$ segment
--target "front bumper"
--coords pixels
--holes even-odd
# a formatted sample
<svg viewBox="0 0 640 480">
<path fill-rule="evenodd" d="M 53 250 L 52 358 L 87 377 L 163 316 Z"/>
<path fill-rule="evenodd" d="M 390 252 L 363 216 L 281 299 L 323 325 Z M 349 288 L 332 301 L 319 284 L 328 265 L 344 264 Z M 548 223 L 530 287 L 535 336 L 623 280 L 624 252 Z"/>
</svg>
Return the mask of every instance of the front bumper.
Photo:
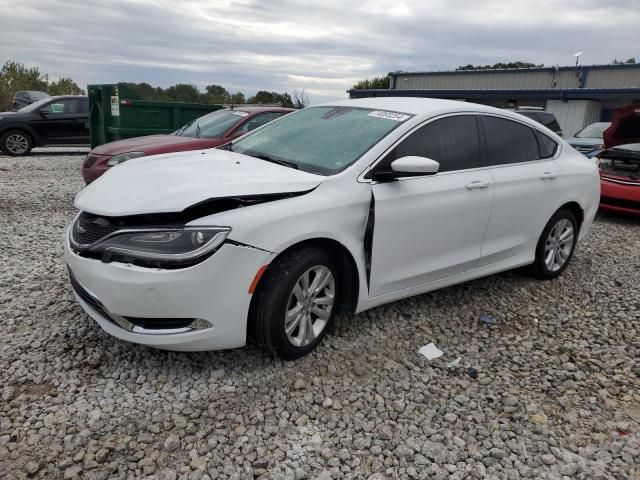
<svg viewBox="0 0 640 480">
<path fill-rule="evenodd" d="M 640 215 L 640 184 L 631 184 L 612 181 L 602 178 L 601 181 L 601 191 L 600 208 L 607 210 L 636 215 Z"/>
<path fill-rule="evenodd" d="M 75 284 L 74 293 L 81 306 L 108 333 L 123 340 L 169 350 L 184 351 L 198 351 L 235 348 L 246 344 L 247 319 L 251 297 L 248 290 L 257 271 L 270 260 L 270 253 L 259 249 L 225 244 L 213 255 L 201 263 L 188 268 L 172 270 L 146 268 L 114 262 L 108 263 L 78 256 L 71 250 L 67 234 L 65 240 L 65 259 Z M 147 325 L 172 319 L 185 319 L 187 324 L 156 329 L 134 328 L 119 320 L 127 318 L 141 320 Z M 198 320 L 190 325 L 192 319 Z"/>
</svg>

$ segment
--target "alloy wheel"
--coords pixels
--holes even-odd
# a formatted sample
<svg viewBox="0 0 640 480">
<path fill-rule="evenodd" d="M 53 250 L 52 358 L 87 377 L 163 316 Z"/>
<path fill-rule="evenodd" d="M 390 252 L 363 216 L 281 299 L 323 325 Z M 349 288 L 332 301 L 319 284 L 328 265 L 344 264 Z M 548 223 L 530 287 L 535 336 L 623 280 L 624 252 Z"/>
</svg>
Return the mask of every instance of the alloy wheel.
<svg viewBox="0 0 640 480">
<path fill-rule="evenodd" d="M 297 281 L 289 298 L 285 315 L 285 333 L 289 342 L 296 347 L 304 347 L 313 342 L 324 330 L 329 320 L 335 299 L 335 280 L 331 271 L 327 266 L 319 265 L 311 268 L 302 274 Z"/>
<path fill-rule="evenodd" d="M 8 151 L 13 154 L 18 155 L 25 153 L 28 149 L 29 145 L 29 141 L 24 135 L 17 133 L 12 133 L 7 137 L 5 142 L 5 146 Z"/>
<path fill-rule="evenodd" d="M 566 219 L 560 219 L 553 227 L 550 231 L 545 244 L 544 259 L 547 269 L 552 272 L 560 270 L 566 263 L 572 251 L 574 244 L 574 229 L 572 223 Z"/>
</svg>

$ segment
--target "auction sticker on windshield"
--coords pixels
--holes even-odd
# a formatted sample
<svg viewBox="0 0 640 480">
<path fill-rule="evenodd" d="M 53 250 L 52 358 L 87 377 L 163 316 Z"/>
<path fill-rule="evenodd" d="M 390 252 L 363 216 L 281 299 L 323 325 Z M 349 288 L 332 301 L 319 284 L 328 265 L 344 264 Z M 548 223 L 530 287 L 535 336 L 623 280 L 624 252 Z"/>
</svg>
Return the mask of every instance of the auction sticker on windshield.
<svg viewBox="0 0 640 480">
<path fill-rule="evenodd" d="M 395 112 L 378 110 L 379 111 L 373 111 L 368 114 L 368 116 L 373 117 L 380 118 L 402 122 L 410 118 L 410 115 Z"/>
<path fill-rule="evenodd" d="M 248 114 L 247 112 L 237 111 L 232 111 L 231 114 L 243 117 L 247 116 Z"/>
</svg>

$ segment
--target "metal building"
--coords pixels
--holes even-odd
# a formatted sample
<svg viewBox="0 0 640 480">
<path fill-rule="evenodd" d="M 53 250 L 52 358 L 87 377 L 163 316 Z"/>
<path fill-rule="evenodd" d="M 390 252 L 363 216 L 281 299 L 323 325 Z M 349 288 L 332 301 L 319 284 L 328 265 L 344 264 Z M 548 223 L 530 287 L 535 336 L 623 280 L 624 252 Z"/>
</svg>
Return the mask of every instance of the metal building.
<svg viewBox="0 0 640 480">
<path fill-rule="evenodd" d="M 614 110 L 640 100 L 640 64 L 624 64 L 620 65 L 603 65 L 487 70 L 475 70 L 432 72 L 390 72 L 390 88 L 382 90 L 349 90 L 350 98 L 357 98 L 375 96 L 406 96 L 440 98 L 461 100 L 507 108 L 527 106 L 543 107 L 555 114 L 566 136 L 570 136 L 589 123 L 610 120 Z"/>
</svg>

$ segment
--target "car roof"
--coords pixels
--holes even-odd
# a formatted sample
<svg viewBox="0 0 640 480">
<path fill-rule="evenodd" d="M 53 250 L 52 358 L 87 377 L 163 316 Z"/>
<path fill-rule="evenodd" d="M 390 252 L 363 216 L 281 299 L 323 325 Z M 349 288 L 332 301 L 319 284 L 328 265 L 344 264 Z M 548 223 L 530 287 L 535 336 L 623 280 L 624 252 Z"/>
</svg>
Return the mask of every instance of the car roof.
<svg viewBox="0 0 640 480">
<path fill-rule="evenodd" d="M 231 108 L 227 108 L 230 110 L 234 110 L 241 111 L 249 113 L 276 112 L 291 112 L 296 110 L 292 108 L 280 107 L 253 107 L 255 106 L 249 107 L 244 107 L 241 105 L 235 105 Z"/>
<path fill-rule="evenodd" d="M 60 95 L 58 96 L 51 96 L 46 98 L 49 99 L 55 100 L 60 99 L 66 99 L 71 98 L 69 99 L 79 98 L 77 99 L 83 98 L 88 99 L 88 96 L 84 95 Z"/>
<path fill-rule="evenodd" d="M 371 98 L 353 99 L 326 103 L 318 106 L 335 106 L 356 107 L 387 110 L 411 114 L 423 117 L 430 117 L 447 113 L 465 112 L 484 113 L 490 113 L 513 118 L 519 121 L 522 121 L 523 116 L 506 110 L 470 102 L 429 98 L 413 97 L 369 97 Z M 531 121 L 531 125 L 538 125 L 537 122 Z"/>
</svg>

